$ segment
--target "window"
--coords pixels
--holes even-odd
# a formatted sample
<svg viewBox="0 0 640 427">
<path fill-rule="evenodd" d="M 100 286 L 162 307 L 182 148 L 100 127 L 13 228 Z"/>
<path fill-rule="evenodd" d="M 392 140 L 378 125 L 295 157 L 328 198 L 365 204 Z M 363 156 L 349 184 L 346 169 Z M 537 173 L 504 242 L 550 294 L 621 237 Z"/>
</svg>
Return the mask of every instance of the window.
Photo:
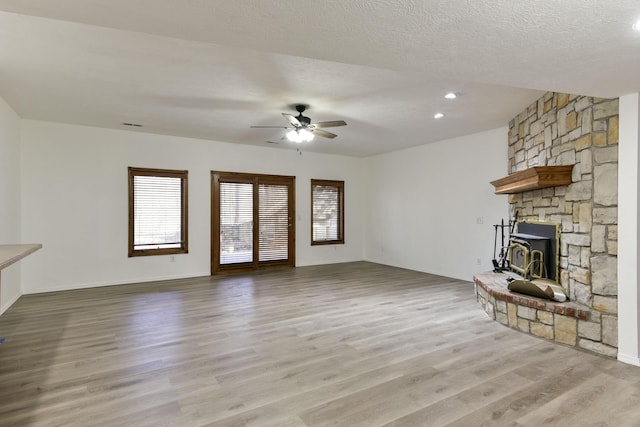
<svg viewBox="0 0 640 427">
<path fill-rule="evenodd" d="M 134 168 L 129 167 L 129 256 L 159 255 L 184 253 L 188 253 L 187 238 L 187 185 L 188 171 Z"/>
<path fill-rule="evenodd" d="M 312 245 L 329 244 L 344 244 L 344 181 L 317 180 L 311 179 L 312 199 Z"/>
</svg>

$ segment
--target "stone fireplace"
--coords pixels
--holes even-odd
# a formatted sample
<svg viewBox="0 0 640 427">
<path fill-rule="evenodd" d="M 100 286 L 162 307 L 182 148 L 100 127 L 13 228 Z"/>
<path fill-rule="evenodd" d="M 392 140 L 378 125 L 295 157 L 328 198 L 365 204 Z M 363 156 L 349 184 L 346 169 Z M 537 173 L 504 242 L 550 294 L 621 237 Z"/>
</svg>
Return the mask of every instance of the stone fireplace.
<svg viewBox="0 0 640 427">
<path fill-rule="evenodd" d="M 612 357 L 617 354 L 617 238 L 618 99 L 605 99 L 549 92 L 510 121 L 508 138 L 509 174 L 514 175 L 541 167 L 572 166 L 570 183 L 531 189 L 524 188 L 507 196 L 511 217 L 517 212 L 525 222 L 558 223 L 559 236 L 557 280 L 569 297 L 570 302 L 559 304 L 544 303 L 503 292 L 496 282 L 485 287 L 476 286 L 478 299 L 489 315 L 500 322 L 524 332 Z"/>
</svg>

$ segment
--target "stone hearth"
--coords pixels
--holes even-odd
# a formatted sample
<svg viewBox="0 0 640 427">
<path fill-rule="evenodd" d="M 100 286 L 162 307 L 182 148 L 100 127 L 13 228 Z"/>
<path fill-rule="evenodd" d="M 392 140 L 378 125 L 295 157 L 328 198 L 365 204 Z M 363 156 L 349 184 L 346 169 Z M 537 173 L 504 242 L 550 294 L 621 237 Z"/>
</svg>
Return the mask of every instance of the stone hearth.
<svg viewBox="0 0 640 427">
<path fill-rule="evenodd" d="M 560 343 L 575 346 L 581 338 L 580 334 L 595 338 L 593 334 L 589 334 L 590 326 L 590 308 L 573 302 L 555 302 L 512 292 L 507 289 L 507 274 L 489 272 L 474 275 L 474 284 L 477 300 L 491 318 L 505 325 L 533 335 Z"/>
</svg>

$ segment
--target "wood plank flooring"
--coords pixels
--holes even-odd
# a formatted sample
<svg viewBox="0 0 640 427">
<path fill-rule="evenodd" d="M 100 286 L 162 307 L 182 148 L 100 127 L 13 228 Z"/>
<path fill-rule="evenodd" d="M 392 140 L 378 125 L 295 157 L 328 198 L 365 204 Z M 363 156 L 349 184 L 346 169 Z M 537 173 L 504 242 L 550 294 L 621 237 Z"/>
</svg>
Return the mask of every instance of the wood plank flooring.
<svg viewBox="0 0 640 427">
<path fill-rule="evenodd" d="M 522 334 L 490 320 L 475 301 L 472 283 L 364 262 L 139 284 L 24 296 L 0 318 L 0 336 L 7 339 L 0 347 L 0 426 L 276 426 L 280 427 L 359 426 L 640 426 L 640 369 Z"/>
</svg>

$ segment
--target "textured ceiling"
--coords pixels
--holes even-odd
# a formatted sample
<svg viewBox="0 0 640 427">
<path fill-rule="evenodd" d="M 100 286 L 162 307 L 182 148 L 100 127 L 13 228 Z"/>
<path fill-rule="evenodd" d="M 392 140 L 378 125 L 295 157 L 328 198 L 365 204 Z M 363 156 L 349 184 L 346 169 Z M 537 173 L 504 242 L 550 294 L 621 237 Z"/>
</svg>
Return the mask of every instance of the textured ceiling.
<svg viewBox="0 0 640 427">
<path fill-rule="evenodd" d="M 316 138 L 305 150 L 359 156 L 377 154 L 506 125 L 509 120 L 547 89 L 609 98 L 640 90 L 640 34 L 630 28 L 640 16 L 640 3 L 636 1 L 550 0 L 545 1 L 375 0 L 281 0 L 277 1 L 147 0 L 0 0 L 0 94 L 23 118 L 123 129 L 122 122 L 141 123 L 140 131 L 266 146 L 267 139 L 281 143 L 272 147 L 291 148 L 292 144 L 282 141 L 283 129 L 249 129 L 251 125 L 287 125 L 280 112 L 294 113 L 290 104 L 307 103 L 312 121 L 345 120 L 348 126 L 335 129 L 336 140 Z M 455 102 L 442 98 L 449 90 L 461 94 Z M 445 112 L 444 119 L 433 120 L 434 112 Z"/>
</svg>

